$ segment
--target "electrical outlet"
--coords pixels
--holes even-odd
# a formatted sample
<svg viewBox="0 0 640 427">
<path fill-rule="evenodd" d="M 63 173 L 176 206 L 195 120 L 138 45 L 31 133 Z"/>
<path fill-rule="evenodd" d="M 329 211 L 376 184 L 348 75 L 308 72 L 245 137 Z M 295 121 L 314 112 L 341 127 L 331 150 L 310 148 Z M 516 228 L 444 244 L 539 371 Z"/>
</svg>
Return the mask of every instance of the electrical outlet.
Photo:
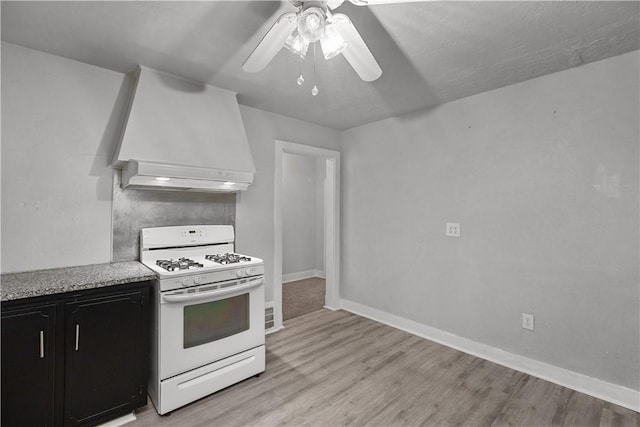
<svg viewBox="0 0 640 427">
<path fill-rule="evenodd" d="M 534 322 L 534 315 L 525 313 L 522 313 L 522 328 L 525 329 L 533 331 L 535 329 Z"/>
<path fill-rule="evenodd" d="M 446 236 L 451 237 L 460 237 L 460 223 L 446 223 Z"/>
</svg>

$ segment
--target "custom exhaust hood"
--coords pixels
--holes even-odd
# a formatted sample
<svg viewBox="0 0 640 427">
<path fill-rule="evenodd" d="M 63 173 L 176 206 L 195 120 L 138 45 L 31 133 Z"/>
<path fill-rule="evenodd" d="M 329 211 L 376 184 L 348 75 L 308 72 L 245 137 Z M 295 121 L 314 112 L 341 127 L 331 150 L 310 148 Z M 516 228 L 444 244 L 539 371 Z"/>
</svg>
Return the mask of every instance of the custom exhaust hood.
<svg viewBox="0 0 640 427">
<path fill-rule="evenodd" d="M 235 93 L 219 88 L 191 81 L 166 73 L 140 66 L 133 76 L 133 86 L 124 122 L 120 141 L 112 163 L 113 168 L 122 169 L 122 187 L 132 189 L 177 190 L 199 192 L 233 192 L 246 190 L 253 181 L 255 169 Z"/>
</svg>

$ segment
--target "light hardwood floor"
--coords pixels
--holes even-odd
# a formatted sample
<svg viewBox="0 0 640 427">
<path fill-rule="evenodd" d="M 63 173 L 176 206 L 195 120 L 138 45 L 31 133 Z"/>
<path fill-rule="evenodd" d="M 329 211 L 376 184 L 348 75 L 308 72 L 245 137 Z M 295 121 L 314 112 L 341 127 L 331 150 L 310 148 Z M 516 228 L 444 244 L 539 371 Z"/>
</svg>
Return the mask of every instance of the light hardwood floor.
<svg viewBox="0 0 640 427">
<path fill-rule="evenodd" d="M 158 417 L 151 403 L 137 412 L 138 419 L 126 427 L 153 426 L 434 426 L 500 426 L 504 425 L 533 426 L 565 425 L 570 426 L 640 426 L 640 414 L 603 401 L 504 367 L 347 312 L 322 309 L 285 322 L 285 329 L 267 336 L 267 370 L 258 378 L 249 379 L 177 410 L 168 416 Z"/>
</svg>

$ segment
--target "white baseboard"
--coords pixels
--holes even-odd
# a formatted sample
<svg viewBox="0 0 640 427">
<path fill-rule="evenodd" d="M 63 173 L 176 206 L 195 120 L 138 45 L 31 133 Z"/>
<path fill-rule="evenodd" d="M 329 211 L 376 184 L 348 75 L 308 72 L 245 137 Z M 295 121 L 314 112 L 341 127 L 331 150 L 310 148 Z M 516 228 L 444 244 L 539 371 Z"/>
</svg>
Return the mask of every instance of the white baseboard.
<svg viewBox="0 0 640 427">
<path fill-rule="evenodd" d="M 591 377 L 519 355 L 512 353 L 477 342 L 392 314 L 352 301 L 341 299 L 339 305 L 342 309 L 444 345 L 475 356 L 577 391 L 621 406 L 640 413 L 640 392 L 635 390 Z"/>
<path fill-rule="evenodd" d="M 321 270 L 310 270 L 306 271 L 298 272 L 295 273 L 283 274 L 282 279 L 282 283 L 286 283 L 294 281 L 301 280 L 309 278 L 316 277 L 324 278 L 324 272 Z"/>
</svg>

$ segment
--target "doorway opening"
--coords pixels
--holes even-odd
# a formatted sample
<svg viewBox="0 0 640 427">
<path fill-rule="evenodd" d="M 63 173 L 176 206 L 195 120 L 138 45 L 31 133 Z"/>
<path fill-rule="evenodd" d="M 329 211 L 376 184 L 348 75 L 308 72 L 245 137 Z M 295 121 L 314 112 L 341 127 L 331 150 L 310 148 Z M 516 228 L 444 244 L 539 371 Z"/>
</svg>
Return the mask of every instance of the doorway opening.
<svg viewBox="0 0 640 427">
<path fill-rule="evenodd" d="M 284 152 L 283 156 L 282 205 L 283 241 L 282 276 L 282 312 L 284 321 L 324 308 L 325 303 L 324 242 L 324 191 L 325 159 Z"/>
<path fill-rule="evenodd" d="M 323 306 L 332 309 L 337 309 L 339 294 L 339 185 L 340 152 L 336 151 L 282 141 L 276 141 L 275 168 L 274 263 L 274 300 L 275 322 L 273 330 L 281 329 L 283 320 L 283 282 L 290 282 L 298 280 L 324 276 L 324 297 Z M 283 181 L 285 175 L 293 172 L 299 177 L 318 178 L 313 182 L 288 182 L 286 186 Z M 292 237 L 291 233 L 307 229 L 307 235 L 314 238 L 305 239 L 304 235 Z M 303 251 L 299 249 L 306 243 L 314 246 L 313 250 Z M 297 207 L 295 200 L 286 199 L 296 194 L 300 199 Z M 285 218 L 298 224 L 285 223 Z M 297 242 L 298 247 L 291 247 L 291 242 Z M 315 292 L 318 292 L 319 283 L 315 283 Z M 315 224 L 310 224 L 310 216 L 314 218 Z M 289 258 L 285 261 L 285 251 Z M 320 224 L 315 220 L 321 218 Z M 309 203 L 313 199 L 317 203 Z M 313 211 L 320 208 L 321 212 Z M 293 215 L 289 210 L 293 208 Z M 285 248 L 285 234 L 287 239 Z"/>
</svg>

